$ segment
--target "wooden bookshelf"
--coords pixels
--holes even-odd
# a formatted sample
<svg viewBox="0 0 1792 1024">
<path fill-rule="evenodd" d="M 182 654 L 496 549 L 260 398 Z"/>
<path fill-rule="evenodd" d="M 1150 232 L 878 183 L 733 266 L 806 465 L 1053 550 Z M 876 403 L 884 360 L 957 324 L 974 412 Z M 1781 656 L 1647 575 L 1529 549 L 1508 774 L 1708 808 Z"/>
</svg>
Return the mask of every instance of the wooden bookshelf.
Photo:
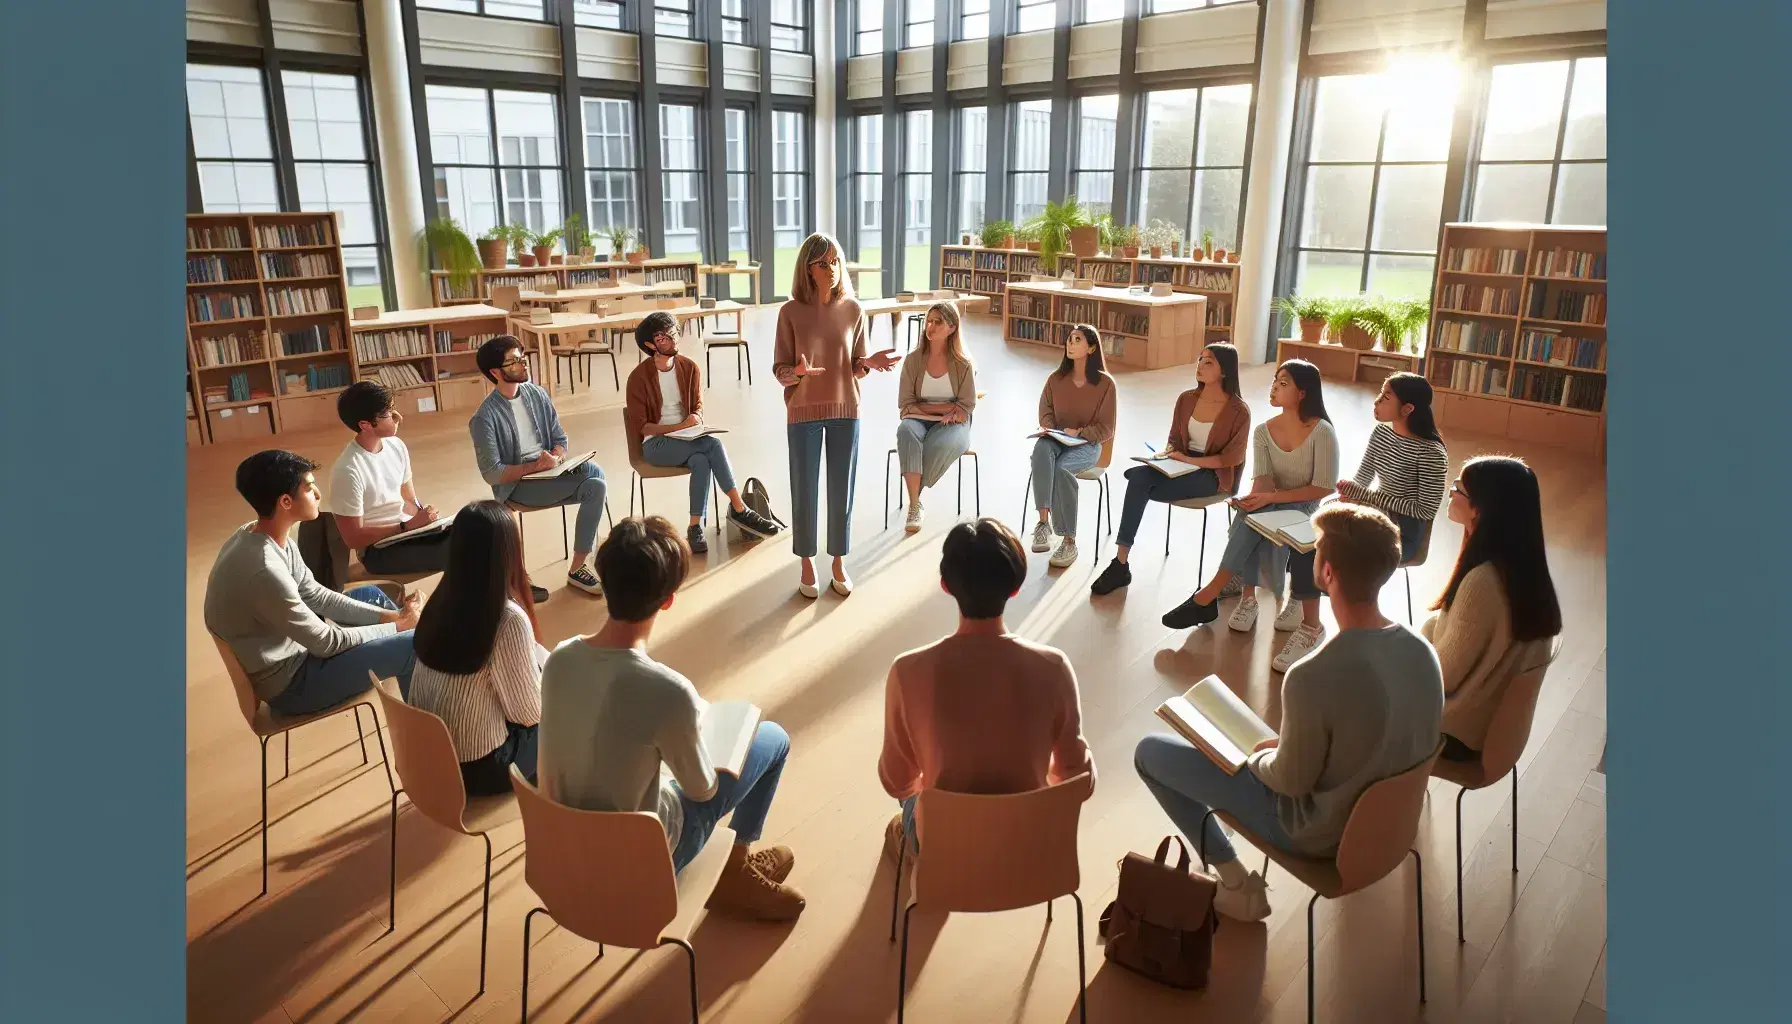
<svg viewBox="0 0 1792 1024">
<path fill-rule="evenodd" d="M 1125 287 L 1137 284 L 1168 283 L 1177 292 L 1206 296 L 1206 332 L 1211 340 L 1230 340 L 1238 282 L 1238 264 L 1173 258 L 1107 256 L 1060 258 L 1060 267 L 1101 286 Z M 1025 282 L 1041 272 L 1038 253 L 1027 250 L 988 249 L 980 246 L 944 245 L 940 247 L 939 287 L 989 297 L 991 315 L 1001 315 L 1005 286 L 1011 282 Z"/>
<path fill-rule="evenodd" d="M 1396 372 L 1420 372 L 1421 358 L 1414 353 L 1386 351 L 1382 349 L 1356 350 L 1335 343 L 1302 341 L 1298 339 L 1278 339 L 1276 360 L 1278 364 L 1290 359 L 1302 359 L 1315 364 L 1323 378 L 1377 385 Z"/>
<path fill-rule="evenodd" d="M 1034 275 L 1041 273 L 1039 253 L 1025 249 L 995 249 L 978 246 L 942 245 L 940 249 L 939 288 L 967 295 L 976 295 L 988 298 L 990 315 L 1002 316 L 1007 283 L 1013 281 L 1027 281 Z"/>
<path fill-rule="evenodd" d="M 309 408 L 329 401 L 353 379 L 354 367 L 348 344 L 347 289 L 336 213 L 193 214 L 188 216 L 186 349 L 189 373 L 189 443 L 206 443 L 275 434 L 309 425 Z"/>
<path fill-rule="evenodd" d="M 482 402 L 492 386 L 476 367 L 476 352 L 484 340 L 510 331 L 507 311 L 485 304 L 465 303 L 456 305 L 389 312 L 375 318 L 351 323 L 352 347 L 358 378 L 378 380 L 393 392 L 395 408 L 407 417 L 457 410 L 469 411 Z M 335 421 L 334 408 L 327 410 L 328 421 Z"/>
<path fill-rule="evenodd" d="M 1101 333 L 1107 363 L 1139 369 L 1153 369 L 1194 363 L 1206 343 L 1207 296 L 1178 292 L 1164 297 L 1132 293 L 1126 288 L 1110 287 L 1072 288 L 1059 281 L 1011 281 L 1006 286 L 1004 337 L 1012 342 L 1061 348 L 1070 329 L 1077 323 L 1093 323 Z"/>
<path fill-rule="evenodd" d="M 1438 262 L 1424 371 L 1437 393 L 1437 419 L 1443 426 L 1603 455 L 1606 378 L 1606 230 L 1602 227 L 1507 224 L 1447 223 Z"/>
<path fill-rule="evenodd" d="M 541 291 L 546 284 L 560 290 L 595 286 L 599 281 L 617 279 L 629 274 L 642 275 L 648 285 L 677 280 L 685 285 L 684 297 L 697 296 L 700 262 L 695 260 L 649 259 L 640 264 L 613 261 L 528 267 L 508 267 L 503 270 L 482 270 L 476 272 L 471 285 L 458 289 L 452 287 L 447 271 L 432 271 L 432 294 L 437 307 L 466 303 L 484 303 L 490 299 L 492 287 L 513 286 L 525 291 Z"/>
</svg>

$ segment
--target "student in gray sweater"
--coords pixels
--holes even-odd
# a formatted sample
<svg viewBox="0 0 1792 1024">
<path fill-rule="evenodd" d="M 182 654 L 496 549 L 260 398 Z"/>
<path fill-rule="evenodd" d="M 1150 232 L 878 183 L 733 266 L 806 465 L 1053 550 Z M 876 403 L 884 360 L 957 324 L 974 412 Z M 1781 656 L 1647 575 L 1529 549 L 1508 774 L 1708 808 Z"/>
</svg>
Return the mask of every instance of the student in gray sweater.
<svg viewBox="0 0 1792 1024">
<path fill-rule="evenodd" d="M 1282 689 L 1282 718 L 1278 738 L 1266 741 L 1234 775 L 1177 735 L 1148 735 L 1136 748 L 1134 766 L 1183 835 L 1199 845 L 1203 818 L 1211 808 L 1225 811 L 1262 839 L 1285 851 L 1318 859 L 1333 856 L 1356 801 L 1371 784 L 1414 767 L 1432 755 L 1439 743 L 1444 688 L 1438 659 L 1430 644 L 1410 629 L 1380 615 L 1377 595 L 1399 564 L 1399 533 L 1385 514 L 1368 506 L 1341 504 L 1322 509 L 1314 518 L 1317 536 L 1315 578 L 1330 599 L 1340 632 L 1287 669 Z M 1239 921 L 1258 921 L 1270 915 L 1265 884 L 1259 871 L 1246 871 L 1217 821 L 1206 821 L 1206 854 L 1221 878 L 1215 909 Z"/>
<path fill-rule="evenodd" d="M 257 696 L 279 715 L 309 714 L 334 707 L 369 689 L 369 670 L 384 678 L 396 678 L 402 691 L 407 691 L 414 662 L 411 637 L 420 609 L 420 597 L 412 593 L 400 608 L 375 587 L 362 587 L 344 596 L 318 584 L 299 554 L 292 530 L 299 522 L 317 519 L 321 503 L 313 472 L 318 465 L 294 453 L 271 449 L 252 455 L 237 467 L 236 488 L 256 512 L 257 520 L 239 529 L 222 546 L 208 580 L 203 615 L 208 631 L 225 641 L 245 671 Z"/>
</svg>

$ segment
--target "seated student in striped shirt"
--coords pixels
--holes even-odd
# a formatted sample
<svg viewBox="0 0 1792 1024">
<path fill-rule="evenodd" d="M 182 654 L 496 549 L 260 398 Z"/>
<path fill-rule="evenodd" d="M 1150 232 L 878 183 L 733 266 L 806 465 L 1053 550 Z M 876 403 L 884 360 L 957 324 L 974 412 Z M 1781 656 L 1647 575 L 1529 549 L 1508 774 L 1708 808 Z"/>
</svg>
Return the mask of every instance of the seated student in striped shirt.
<svg viewBox="0 0 1792 1024">
<path fill-rule="evenodd" d="M 452 741 L 469 796 L 499 795 L 511 791 L 507 768 L 514 763 L 531 782 L 535 780 L 539 723 L 541 719 L 540 677 L 548 652 L 541 644 L 516 524 L 501 502 L 486 499 L 465 506 L 454 518 L 444 579 L 421 613 L 415 636 L 416 663 L 408 697 L 409 703 L 444 720 Z"/>
</svg>

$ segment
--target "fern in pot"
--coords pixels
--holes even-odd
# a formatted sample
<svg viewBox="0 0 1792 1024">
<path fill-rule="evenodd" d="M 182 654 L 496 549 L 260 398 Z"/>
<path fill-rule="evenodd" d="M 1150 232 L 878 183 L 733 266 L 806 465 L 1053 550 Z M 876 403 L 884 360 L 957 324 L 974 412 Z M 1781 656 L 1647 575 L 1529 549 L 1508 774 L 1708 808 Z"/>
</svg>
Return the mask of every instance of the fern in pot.
<svg viewBox="0 0 1792 1024">
<path fill-rule="evenodd" d="M 502 225 L 494 225 L 480 235 L 477 244 L 477 250 L 484 268 L 490 270 L 501 270 L 506 267 L 509 245 L 507 231 Z"/>
<path fill-rule="evenodd" d="M 1090 226 L 1087 211 L 1073 195 L 1060 202 L 1047 201 L 1043 210 L 1028 222 L 1028 228 L 1036 235 L 1042 268 L 1049 273 L 1057 273 L 1060 256 L 1071 249 L 1071 234 L 1074 229 Z"/>
<path fill-rule="evenodd" d="M 610 245 L 609 261 L 620 262 L 626 258 L 629 243 L 632 236 L 632 229 L 625 224 L 613 224 L 602 233 Z"/>
<path fill-rule="evenodd" d="M 416 238 L 421 264 L 447 272 L 447 283 L 452 294 L 462 297 L 470 297 L 474 294 L 473 283 L 475 276 L 482 266 L 482 257 L 479 249 L 457 222 L 450 218 L 439 218 L 428 222 Z M 498 252 L 499 265 L 502 266 L 503 252 L 501 246 Z"/>
<path fill-rule="evenodd" d="M 996 219 L 985 223 L 980 230 L 979 240 L 984 248 L 1003 248 L 1012 249 L 1014 245 L 1014 225 L 1006 219 Z"/>
<path fill-rule="evenodd" d="M 1298 322 L 1300 341 L 1310 344 L 1320 342 L 1331 313 L 1332 300 L 1326 297 L 1293 295 L 1274 299 L 1274 308 L 1290 326 Z"/>
<path fill-rule="evenodd" d="M 1371 306 L 1362 295 L 1336 298 L 1326 318 L 1327 333 L 1333 341 L 1353 350 L 1366 351 L 1374 348 L 1375 338 L 1361 325 L 1360 319 Z"/>
</svg>

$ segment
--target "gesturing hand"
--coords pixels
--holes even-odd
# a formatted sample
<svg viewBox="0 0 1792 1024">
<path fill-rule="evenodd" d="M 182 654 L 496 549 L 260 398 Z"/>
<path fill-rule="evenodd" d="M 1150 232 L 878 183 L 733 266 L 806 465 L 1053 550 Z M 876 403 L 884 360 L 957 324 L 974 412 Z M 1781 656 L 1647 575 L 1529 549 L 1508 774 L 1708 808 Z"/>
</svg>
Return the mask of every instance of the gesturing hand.
<svg viewBox="0 0 1792 1024">
<path fill-rule="evenodd" d="M 892 368 L 901 361 L 893 348 L 868 355 L 865 359 L 866 364 L 872 368 L 881 371 L 886 371 Z"/>
<path fill-rule="evenodd" d="M 825 368 L 811 364 L 806 354 L 800 355 L 794 371 L 799 378 L 814 374 L 818 374 L 826 372 Z"/>
</svg>

